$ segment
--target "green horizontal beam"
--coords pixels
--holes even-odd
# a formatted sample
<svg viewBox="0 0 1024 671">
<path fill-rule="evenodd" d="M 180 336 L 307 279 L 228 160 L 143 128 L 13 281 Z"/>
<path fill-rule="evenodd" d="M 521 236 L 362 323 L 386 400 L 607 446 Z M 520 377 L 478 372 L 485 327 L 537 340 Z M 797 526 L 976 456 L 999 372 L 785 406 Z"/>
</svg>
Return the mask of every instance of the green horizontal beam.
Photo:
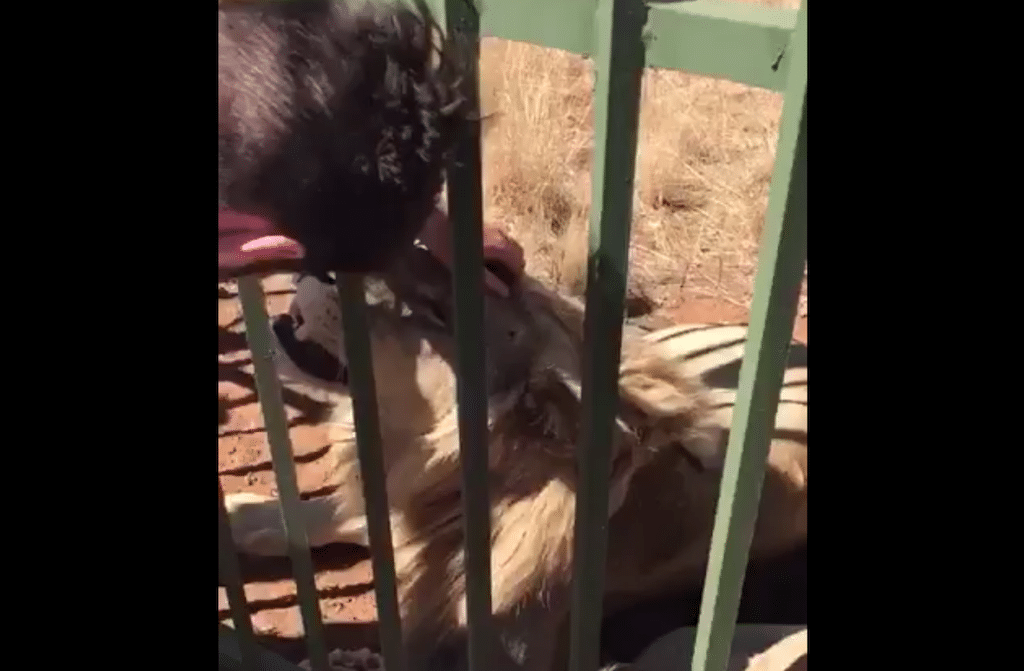
<svg viewBox="0 0 1024 671">
<path fill-rule="evenodd" d="M 780 92 L 785 90 L 788 68 L 785 50 L 796 23 L 797 10 L 772 7 L 726 0 L 690 0 L 677 2 L 648 2 L 649 16 L 644 35 L 647 48 L 647 67 L 672 69 L 728 80 Z M 588 56 L 594 52 L 594 20 L 598 0 L 466 0 L 480 12 L 480 34 L 552 48 Z M 433 11 L 443 6 L 444 0 L 425 0 Z M 384 4 L 394 0 L 367 0 Z M 436 11 L 436 16 L 444 16 L 443 11 Z"/>
<path fill-rule="evenodd" d="M 481 10 L 481 35 L 497 37 L 571 52 L 588 56 L 593 53 L 593 31 L 597 0 L 517 0 L 513 2 L 499 2 L 495 0 L 484 0 Z"/>
<path fill-rule="evenodd" d="M 691 2 L 650 4 L 647 28 L 647 66 L 669 68 L 734 81 L 779 92 L 786 90 L 789 60 L 785 56 L 785 50 L 796 23 L 797 11 L 721 0 L 695 0 Z"/>
<path fill-rule="evenodd" d="M 668 68 L 729 80 L 781 92 L 786 87 L 788 64 L 783 54 L 796 21 L 797 11 L 721 0 L 693 0 L 688 2 L 650 3 L 644 36 L 647 50 L 646 63 L 648 67 Z M 481 9 L 481 34 L 560 49 L 588 56 L 594 52 L 594 18 L 597 5 L 595 0 L 518 0 L 511 2 L 484 0 Z"/>
<path fill-rule="evenodd" d="M 647 2 L 648 18 L 643 32 L 646 51 L 646 67 L 673 69 L 728 80 L 780 92 L 785 91 L 788 74 L 788 62 L 785 53 L 799 11 L 725 0 L 689 0 L 678 2 Z M 480 14 L 480 34 L 562 50 L 586 56 L 595 54 L 594 31 L 598 0 L 464 0 L 475 5 Z M 444 16 L 444 0 L 426 0 L 427 6 L 439 17 Z M 372 2 L 385 2 L 390 0 L 368 0 Z"/>
</svg>

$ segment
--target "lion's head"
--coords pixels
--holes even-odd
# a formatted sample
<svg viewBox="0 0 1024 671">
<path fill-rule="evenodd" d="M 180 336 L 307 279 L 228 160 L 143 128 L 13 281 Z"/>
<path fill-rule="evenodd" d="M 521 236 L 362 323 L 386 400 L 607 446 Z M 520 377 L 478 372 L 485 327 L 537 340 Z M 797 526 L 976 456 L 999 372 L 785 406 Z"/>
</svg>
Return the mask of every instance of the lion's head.
<svg viewBox="0 0 1024 671">
<path fill-rule="evenodd" d="M 527 276 L 516 286 L 509 298 L 486 296 L 483 337 L 485 342 L 491 467 L 508 489 L 521 489 L 523 494 L 557 480 L 574 492 L 577 478 L 577 446 L 580 438 L 583 337 L 583 305 L 551 291 Z M 423 249 L 414 248 L 383 275 L 366 280 L 366 301 L 384 451 L 393 454 L 403 446 L 388 443 L 450 432 L 456 427 L 456 378 L 454 354 L 452 279 L 447 269 Z M 703 423 L 705 403 L 702 388 L 684 376 L 677 365 L 655 357 L 638 338 L 624 337 L 619 389 L 620 399 L 613 444 L 612 513 L 622 502 L 630 475 L 656 450 L 671 444 L 681 446 L 702 463 L 720 459 Z M 279 369 L 284 376 L 332 390 L 342 402 L 351 400 L 337 289 L 310 276 L 300 277 L 290 311 L 276 320 L 273 329 L 279 341 Z M 504 494 L 517 499 L 516 490 Z"/>
</svg>

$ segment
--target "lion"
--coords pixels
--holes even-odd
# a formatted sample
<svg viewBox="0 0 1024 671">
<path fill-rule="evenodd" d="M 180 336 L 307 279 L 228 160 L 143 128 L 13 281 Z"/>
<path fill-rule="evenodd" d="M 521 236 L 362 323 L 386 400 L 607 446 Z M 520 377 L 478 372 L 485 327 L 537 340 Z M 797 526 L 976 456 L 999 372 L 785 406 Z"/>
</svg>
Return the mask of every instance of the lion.
<svg viewBox="0 0 1024 671">
<path fill-rule="evenodd" d="M 503 666 L 532 671 L 562 671 L 565 667 L 577 481 L 577 447 L 580 433 L 583 305 L 526 276 L 509 299 L 485 297 L 485 325 L 492 580 L 492 605 L 502 643 L 496 646 Z M 366 295 L 403 629 L 412 670 L 442 668 L 465 644 L 466 620 L 461 491 L 450 273 L 427 252 L 416 248 L 383 276 L 368 279 Z M 619 375 L 619 410 L 615 418 L 609 487 L 609 532 L 604 608 L 607 615 L 653 595 L 699 586 L 704 577 L 724 455 L 725 431 L 715 415 L 715 396 L 654 338 L 624 333 Z M 329 390 L 335 409 L 329 428 L 337 492 L 300 503 L 312 547 L 338 542 L 369 545 L 336 289 L 309 276 L 300 278 L 291 310 L 273 323 L 279 345 L 276 364 L 283 378 Z M 766 472 L 763 500 L 751 547 L 751 558 L 776 556 L 806 540 L 806 445 L 800 455 L 788 443 L 780 453 L 773 444 Z M 254 555 L 286 555 L 287 543 L 276 498 L 242 493 L 225 497 L 238 549 Z"/>
</svg>

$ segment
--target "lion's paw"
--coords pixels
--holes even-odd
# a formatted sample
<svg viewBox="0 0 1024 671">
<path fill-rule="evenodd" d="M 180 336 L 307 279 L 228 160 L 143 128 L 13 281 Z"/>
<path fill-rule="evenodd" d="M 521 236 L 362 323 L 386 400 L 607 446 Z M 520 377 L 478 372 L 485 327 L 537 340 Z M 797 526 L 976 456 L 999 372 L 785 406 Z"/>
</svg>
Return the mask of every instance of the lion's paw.
<svg viewBox="0 0 1024 671">
<path fill-rule="evenodd" d="M 380 655 L 365 648 L 357 650 L 347 650 L 335 649 L 328 654 L 328 661 L 331 671 L 385 671 L 384 662 Z M 313 669 L 309 660 L 304 660 L 298 665 L 303 669 Z"/>
<path fill-rule="evenodd" d="M 283 556 L 288 554 L 288 545 L 282 522 L 280 505 L 277 498 L 244 492 L 225 495 L 224 501 L 232 532 L 233 539 L 239 551 L 245 554 L 260 556 Z"/>
</svg>

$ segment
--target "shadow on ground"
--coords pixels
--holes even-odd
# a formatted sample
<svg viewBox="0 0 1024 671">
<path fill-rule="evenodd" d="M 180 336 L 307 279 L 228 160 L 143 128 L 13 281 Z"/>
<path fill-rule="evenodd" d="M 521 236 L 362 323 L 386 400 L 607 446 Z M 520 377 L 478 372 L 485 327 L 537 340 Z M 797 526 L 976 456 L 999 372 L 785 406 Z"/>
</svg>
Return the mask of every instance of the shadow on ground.
<svg viewBox="0 0 1024 671">
<path fill-rule="evenodd" d="M 325 639 L 328 651 L 335 649 L 352 650 L 367 648 L 378 651 L 377 623 L 373 622 L 355 622 L 351 623 L 324 623 Z M 304 638 L 284 637 L 261 634 L 256 634 L 256 641 L 262 647 L 283 657 L 296 664 L 307 658 L 306 651 L 306 643 Z"/>
<path fill-rule="evenodd" d="M 377 650 L 378 646 L 377 624 L 372 622 L 324 622 L 327 648 L 356 649 L 366 647 Z M 246 584 L 259 583 L 268 583 L 291 580 L 294 576 L 289 558 L 260 558 L 240 556 L 239 560 L 242 578 Z M 368 558 L 368 551 L 364 548 L 352 545 L 336 544 L 312 551 L 314 571 L 318 574 L 325 571 L 350 569 Z M 264 631 L 256 635 L 258 644 L 296 663 L 307 657 L 305 639 L 301 636 L 286 636 Z M 298 603 L 296 595 L 291 592 L 262 598 L 248 598 L 248 607 L 251 616 L 259 616 L 260 612 L 297 607 Z M 351 584 L 318 586 L 319 600 L 359 596 L 373 592 L 373 581 Z M 228 608 L 218 608 L 219 621 L 229 622 L 231 616 Z"/>
<path fill-rule="evenodd" d="M 222 396 L 219 399 L 219 424 L 223 425 L 228 422 L 230 410 L 257 402 L 256 384 L 253 374 L 245 370 L 252 362 L 244 333 L 235 332 L 226 326 L 219 326 L 218 337 L 218 350 L 220 355 L 244 355 L 234 357 L 227 361 L 218 361 L 218 381 L 223 382 L 230 382 L 250 392 L 242 396 L 230 400 Z M 290 422 L 290 427 L 301 425 L 315 426 L 325 420 L 330 410 L 330 405 L 312 398 L 287 387 L 281 386 L 282 398 L 285 404 L 299 411 L 300 415 Z"/>
<path fill-rule="evenodd" d="M 774 561 L 760 563 L 749 568 L 745 581 L 738 619 L 741 624 L 807 625 L 806 550 L 804 546 Z M 675 629 L 697 624 L 701 594 L 696 592 L 649 601 L 606 618 L 602 626 L 601 641 L 603 651 L 618 661 L 632 661 L 657 639 Z M 341 623 L 329 622 L 324 625 L 329 648 L 357 649 L 364 647 L 379 650 L 376 622 Z M 315 571 L 348 568 L 367 558 L 369 554 L 364 548 L 338 544 L 313 551 Z M 286 580 L 292 577 L 290 561 L 286 559 L 256 559 L 242 557 L 242 575 L 246 582 Z M 294 662 L 306 659 L 305 642 L 302 637 L 265 634 L 257 635 L 260 644 Z M 372 581 L 359 584 L 329 587 L 318 589 L 321 599 L 358 595 L 373 592 Z M 255 615 L 265 609 L 285 608 L 297 605 L 295 596 L 291 594 L 269 599 L 250 600 L 251 613 Z M 222 621 L 230 617 L 228 609 L 220 609 L 219 616 Z"/>
</svg>

